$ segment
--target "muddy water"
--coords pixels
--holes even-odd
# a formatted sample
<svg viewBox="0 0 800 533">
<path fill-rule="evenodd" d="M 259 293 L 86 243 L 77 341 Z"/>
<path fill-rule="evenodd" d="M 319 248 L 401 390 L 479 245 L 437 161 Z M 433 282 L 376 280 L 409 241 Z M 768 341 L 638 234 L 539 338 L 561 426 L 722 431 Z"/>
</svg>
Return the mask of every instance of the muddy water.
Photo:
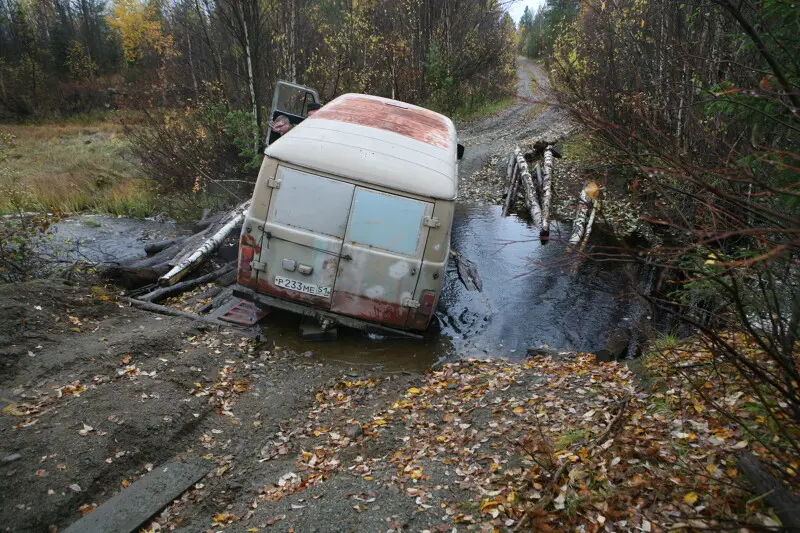
<svg viewBox="0 0 800 533">
<path fill-rule="evenodd" d="M 452 358 L 491 357 L 524 358 L 528 347 L 548 346 L 555 349 L 595 351 L 601 348 L 607 335 L 617 327 L 628 325 L 632 308 L 625 296 L 629 283 L 620 265 L 591 263 L 581 265 L 576 273 L 569 263 L 565 243 L 570 231 L 554 223 L 550 242 L 542 245 L 537 232 L 525 221 L 515 216 L 501 217 L 499 206 L 461 205 L 456 210 L 452 240 L 452 246 L 476 264 L 483 281 L 483 292 L 468 292 L 459 279 L 454 264 L 448 268 L 445 287 L 437 313 L 438 323 L 433 325 L 423 341 L 370 337 L 342 327 L 338 341 L 327 343 L 309 343 L 297 339 L 298 318 L 284 313 L 274 313 L 264 320 L 264 334 L 279 346 L 322 360 L 345 361 L 354 365 L 383 365 L 390 369 L 421 370 L 435 362 Z"/>
<path fill-rule="evenodd" d="M 288 313 L 273 312 L 262 322 L 264 337 L 277 346 L 317 360 L 345 362 L 355 367 L 381 365 L 388 369 L 421 371 L 438 361 L 462 357 L 493 357 L 524 358 L 526 348 L 547 345 L 554 349 L 595 351 L 602 347 L 607 334 L 619 326 L 630 325 L 629 317 L 633 312 L 630 302 L 623 297 L 628 288 L 627 278 L 619 265 L 590 263 L 582 265 L 576 273 L 566 261 L 567 256 L 565 242 L 570 230 L 554 223 L 550 242 L 542 244 L 536 231 L 525 221 L 515 216 L 502 217 L 498 206 L 465 204 L 457 207 L 451 245 L 476 264 L 483 281 L 483 292 L 469 292 L 459 280 L 454 264 L 448 268 L 445 285 L 436 320 L 423 341 L 366 336 L 360 332 L 341 328 L 336 342 L 307 342 L 298 338 L 297 331 L 300 319 Z M 80 257 L 94 262 L 115 261 L 142 256 L 145 243 L 181 233 L 182 229 L 174 224 L 154 221 L 92 216 L 81 216 L 59 223 L 53 239 L 74 258 Z"/>
<path fill-rule="evenodd" d="M 95 263 L 124 261 L 144 256 L 144 246 L 152 242 L 191 232 L 188 227 L 183 228 L 173 222 L 163 222 L 151 219 L 136 219 L 98 215 L 80 215 L 66 219 L 54 224 L 48 237 L 48 247 L 64 261 L 84 260 Z"/>
<path fill-rule="evenodd" d="M 554 349 L 595 351 L 601 348 L 607 335 L 614 329 L 629 323 L 630 303 L 624 296 L 628 291 L 629 283 L 621 265 L 606 263 L 585 263 L 575 270 L 573 256 L 565 250 L 570 228 L 553 223 L 548 243 L 542 243 L 536 230 L 516 216 L 502 217 L 500 206 L 463 205 L 457 210 L 452 237 L 453 247 L 475 263 L 483 281 L 483 292 L 467 292 L 452 265 L 448 272 L 446 285 L 439 311 L 443 334 L 449 338 L 460 357 L 489 356 L 524 357 L 526 348 L 546 345 Z"/>
</svg>

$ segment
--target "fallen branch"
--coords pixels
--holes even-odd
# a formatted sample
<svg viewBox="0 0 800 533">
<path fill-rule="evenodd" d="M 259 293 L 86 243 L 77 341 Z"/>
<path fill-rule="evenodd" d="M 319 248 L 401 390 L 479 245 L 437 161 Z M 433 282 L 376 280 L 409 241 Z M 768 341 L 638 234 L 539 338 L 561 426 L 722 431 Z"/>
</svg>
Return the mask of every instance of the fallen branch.
<svg viewBox="0 0 800 533">
<path fill-rule="evenodd" d="M 542 217 L 541 208 L 538 201 L 536 193 L 536 189 L 527 164 L 520 149 L 516 147 L 515 155 L 520 173 L 520 179 L 523 186 L 523 190 L 527 206 L 534 225 L 541 228 L 542 222 Z"/>
<path fill-rule="evenodd" d="M 473 262 L 463 257 L 463 255 L 457 251 L 451 250 L 450 254 L 456 265 L 459 278 L 468 290 L 482 292 L 482 281 L 478 273 L 477 268 Z"/>
<path fill-rule="evenodd" d="M 800 498 L 794 495 L 769 472 L 751 452 L 741 452 L 736 455 L 736 464 L 759 495 L 775 512 L 784 527 L 791 531 L 800 530 Z"/>
<path fill-rule="evenodd" d="M 190 255 L 181 261 L 166 274 L 159 279 L 159 283 L 163 285 L 172 285 L 177 282 L 191 270 L 201 263 L 214 251 L 218 248 L 227 237 L 244 219 L 245 213 L 249 207 L 250 200 L 240 205 L 229 214 L 227 222 L 215 233 L 209 238 L 196 250 Z"/>
<path fill-rule="evenodd" d="M 600 205 L 600 199 L 593 202 L 588 221 L 587 222 L 585 233 L 579 248 L 579 252 L 582 252 L 586 246 L 588 242 L 596 215 Z"/>
<path fill-rule="evenodd" d="M 131 298 L 124 297 L 119 300 L 134 307 L 148 311 L 170 316 L 176 316 L 185 318 L 196 321 L 212 324 L 219 326 L 225 326 L 225 324 L 210 318 L 193 314 L 157 304 Z"/>
<path fill-rule="evenodd" d="M 194 279 L 181 282 L 171 286 L 163 287 L 148 293 L 137 299 L 148 302 L 155 302 L 164 298 L 186 291 L 203 284 L 216 280 L 234 269 L 236 265 L 234 261 L 226 264 L 214 271 Z"/>
</svg>

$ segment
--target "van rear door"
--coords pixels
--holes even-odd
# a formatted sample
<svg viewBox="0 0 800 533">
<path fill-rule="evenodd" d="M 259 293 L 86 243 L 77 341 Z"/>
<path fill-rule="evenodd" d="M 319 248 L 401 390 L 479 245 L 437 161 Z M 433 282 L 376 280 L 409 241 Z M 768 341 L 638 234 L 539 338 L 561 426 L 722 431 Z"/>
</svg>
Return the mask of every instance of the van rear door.
<svg viewBox="0 0 800 533">
<path fill-rule="evenodd" d="M 280 165 L 274 179 L 269 181 L 268 186 L 274 187 L 262 236 L 258 281 L 260 291 L 289 300 L 299 301 L 325 309 L 330 309 L 334 285 L 341 258 L 343 241 L 355 187 L 351 184 Z"/>
<path fill-rule="evenodd" d="M 428 226 L 432 222 L 433 203 L 359 187 L 355 187 L 355 192 L 341 254 L 350 258 L 345 261 L 340 261 L 331 306 L 331 311 L 383 324 L 404 327 L 409 314 L 418 304 L 413 300 L 428 234 Z"/>
</svg>

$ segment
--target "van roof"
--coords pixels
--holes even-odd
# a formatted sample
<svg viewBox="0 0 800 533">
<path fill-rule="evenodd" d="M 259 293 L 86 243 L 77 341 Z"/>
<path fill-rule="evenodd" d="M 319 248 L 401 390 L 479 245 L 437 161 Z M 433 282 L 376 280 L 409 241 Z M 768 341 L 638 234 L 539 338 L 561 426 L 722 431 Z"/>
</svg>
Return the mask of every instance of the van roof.
<svg viewBox="0 0 800 533">
<path fill-rule="evenodd" d="M 269 157 L 288 163 L 372 184 L 439 199 L 454 200 L 457 192 L 457 143 L 455 127 L 450 119 L 427 109 L 394 100 L 361 94 L 345 94 L 333 100 L 268 147 L 265 154 Z"/>
</svg>

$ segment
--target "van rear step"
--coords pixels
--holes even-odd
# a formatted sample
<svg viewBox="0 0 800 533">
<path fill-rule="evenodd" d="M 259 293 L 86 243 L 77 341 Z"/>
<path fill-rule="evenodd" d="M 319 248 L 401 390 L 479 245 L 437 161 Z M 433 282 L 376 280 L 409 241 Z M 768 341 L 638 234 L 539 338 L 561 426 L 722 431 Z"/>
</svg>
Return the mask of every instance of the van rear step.
<svg viewBox="0 0 800 533">
<path fill-rule="evenodd" d="M 232 300 L 219 314 L 218 319 L 223 321 L 232 323 L 243 326 L 253 326 L 269 314 L 268 310 L 261 309 L 255 306 L 252 302 L 238 298 L 232 298 Z"/>
<path fill-rule="evenodd" d="M 316 318 L 322 320 L 327 319 L 331 321 L 333 325 L 339 325 L 387 337 L 404 337 L 422 340 L 424 336 L 406 331 L 395 329 L 342 315 L 325 311 L 255 292 L 248 288 L 237 284 L 232 288 L 234 296 L 254 303 L 258 307 L 264 309 L 274 308 L 288 311 L 303 316 Z"/>
</svg>

